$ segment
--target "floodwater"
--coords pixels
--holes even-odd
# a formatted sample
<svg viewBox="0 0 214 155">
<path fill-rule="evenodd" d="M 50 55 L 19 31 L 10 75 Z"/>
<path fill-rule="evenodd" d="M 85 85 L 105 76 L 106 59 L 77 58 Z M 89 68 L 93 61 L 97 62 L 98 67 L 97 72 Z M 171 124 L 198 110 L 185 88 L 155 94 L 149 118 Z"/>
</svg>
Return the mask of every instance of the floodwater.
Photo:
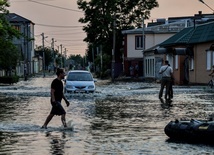
<svg viewBox="0 0 214 155">
<path fill-rule="evenodd" d="M 63 101 L 62 103 L 67 113 L 66 118 L 70 127 L 67 129 L 62 128 L 60 117 L 55 116 L 48 126 L 48 129 L 40 129 L 51 109 L 50 102 L 50 84 L 54 77 L 41 77 L 33 78 L 27 81 L 22 81 L 11 86 L 0 86 L 0 154 L 30 155 L 102 155 L 106 154 L 117 155 L 169 155 L 173 154 L 180 155 L 186 154 L 191 155 L 214 154 L 214 150 L 213 145 L 205 144 L 193 144 L 182 142 L 176 142 L 170 141 L 164 132 L 164 128 L 169 121 L 177 119 L 207 119 L 214 111 L 213 103 L 214 97 L 214 93 L 206 88 L 201 86 L 183 87 L 175 86 L 174 91 L 174 98 L 171 106 L 161 103 L 158 98 L 159 84 L 138 82 L 134 83 L 128 83 L 118 82 L 111 84 L 105 81 L 98 80 L 97 84 L 97 92 L 93 95 L 86 95 L 80 94 L 74 95 L 66 94 L 71 104 L 68 108 Z"/>
</svg>

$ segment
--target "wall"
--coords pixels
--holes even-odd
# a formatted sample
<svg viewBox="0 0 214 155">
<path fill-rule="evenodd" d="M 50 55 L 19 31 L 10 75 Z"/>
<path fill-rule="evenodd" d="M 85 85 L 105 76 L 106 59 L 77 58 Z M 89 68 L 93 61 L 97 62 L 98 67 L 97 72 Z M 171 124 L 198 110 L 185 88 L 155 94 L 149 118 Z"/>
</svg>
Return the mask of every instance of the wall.
<svg viewBox="0 0 214 155">
<path fill-rule="evenodd" d="M 142 49 L 138 50 L 135 49 L 135 36 L 138 34 L 128 34 L 127 37 L 127 57 L 130 58 L 143 58 Z"/>
<path fill-rule="evenodd" d="M 176 33 L 148 33 L 148 32 L 144 35 L 146 36 L 145 41 L 145 49 L 148 49 L 164 41 L 174 35 Z M 142 49 L 138 50 L 135 49 L 135 36 L 139 36 L 142 34 L 128 34 L 127 37 L 127 57 L 130 58 L 143 58 L 143 56 Z"/>
<path fill-rule="evenodd" d="M 146 40 L 145 38 L 146 42 L 145 46 L 147 50 L 148 49 L 164 41 L 174 35 L 176 33 L 148 33 L 146 35 Z"/>
<path fill-rule="evenodd" d="M 207 70 L 206 65 L 206 50 L 209 49 L 212 43 L 212 42 L 208 43 L 204 43 L 196 45 L 195 44 L 194 51 L 194 71 L 190 71 L 190 82 L 195 83 L 207 84 L 210 79 L 210 76 L 208 75 L 212 72 L 209 70 Z"/>
</svg>

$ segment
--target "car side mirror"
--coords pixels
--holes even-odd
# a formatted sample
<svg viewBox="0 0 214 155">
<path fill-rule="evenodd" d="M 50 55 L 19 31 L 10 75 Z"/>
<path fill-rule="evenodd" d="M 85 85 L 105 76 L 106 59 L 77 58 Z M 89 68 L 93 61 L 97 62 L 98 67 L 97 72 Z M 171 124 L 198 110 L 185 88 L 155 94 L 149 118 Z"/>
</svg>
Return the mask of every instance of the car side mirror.
<svg viewBox="0 0 214 155">
<path fill-rule="evenodd" d="M 97 82 L 97 79 L 93 79 L 94 82 Z"/>
</svg>

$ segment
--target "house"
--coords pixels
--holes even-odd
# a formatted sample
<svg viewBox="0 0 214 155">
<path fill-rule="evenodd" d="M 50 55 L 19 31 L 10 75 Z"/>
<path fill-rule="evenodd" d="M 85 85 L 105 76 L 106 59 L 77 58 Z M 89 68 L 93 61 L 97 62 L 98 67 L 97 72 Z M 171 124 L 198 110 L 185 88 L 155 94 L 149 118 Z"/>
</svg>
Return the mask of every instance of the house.
<svg viewBox="0 0 214 155">
<path fill-rule="evenodd" d="M 39 60 L 35 59 L 34 44 L 34 26 L 35 24 L 31 21 L 17 14 L 13 13 L 9 13 L 6 17 L 10 24 L 17 30 L 23 34 L 23 37 L 19 38 L 15 38 L 14 37 L 13 42 L 17 47 L 20 52 L 21 52 L 22 60 L 23 61 L 18 62 L 18 64 L 16 70 L 16 74 L 20 76 L 24 76 L 33 74 L 39 72 L 38 66 L 39 64 Z"/>
<path fill-rule="evenodd" d="M 176 83 L 181 84 L 195 83 L 200 84 L 207 84 L 210 79 L 209 75 L 211 71 L 212 65 L 214 65 L 214 21 L 210 22 L 191 27 L 186 28 L 158 45 L 163 49 L 165 49 L 165 59 L 171 57 L 171 61 L 173 65 L 174 74 Z"/>
<path fill-rule="evenodd" d="M 140 76 L 144 75 L 150 77 L 154 77 L 154 71 L 150 72 L 152 70 L 149 70 L 155 66 L 149 66 L 145 67 L 144 64 L 148 64 L 149 65 L 153 60 L 154 62 L 154 58 L 149 55 L 144 58 L 144 53 L 145 49 L 149 49 L 169 38 L 187 26 L 187 22 L 188 21 L 184 20 L 172 23 L 166 23 L 166 21 L 163 22 L 166 24 L 151 26 L 152 27 L 141 28 L 130 30 L 125 30 L 121 32 L 124 34 L 125 41 L 124 48 L 124 71 L 126 75 L 126 76 L 130 76 L 130 74 L 129 70 L 130 66 L 135 66 L 137 63 L 139 66 L 139 74 Z M 142 39 L 143 34 L 144 35 L 144 39 Z"/>
<path fill-rule="evenodd" d="M 139 63 L 140 73 L 145 77 L 143 78 L 149 79 L 160 80 L 161 77 L 158 73 L 159 69 L 161 66 L 164 59 L 166 58 L 164 54 L 165 50 L 158 45 L 165 40 L 173 36 L 185 28 L 189 27 L 193 27 L 200 24 L 209 22 L 214 20 L 214 14 L 203 14 L 200 10 L 199 13 L 193 16 L 175 17 L 169 17 L 168 20 L 164 19 L 158 19 L 157 22 L 148 23 L 146 28 L 142 28 L 122 31 L 125 37 L 124 52 L 124 71 L 128 77 L 130 75 L 129 70 L 129 65 Z M 179 66 L 174 66 L 173 54 L 167 54 L 167 58 L 172 66 L 176 68 Z M 144 39 L 141 38 L 144 34 Z M 177 62 L 177 56 L 176 59 Z"/>
</svg>

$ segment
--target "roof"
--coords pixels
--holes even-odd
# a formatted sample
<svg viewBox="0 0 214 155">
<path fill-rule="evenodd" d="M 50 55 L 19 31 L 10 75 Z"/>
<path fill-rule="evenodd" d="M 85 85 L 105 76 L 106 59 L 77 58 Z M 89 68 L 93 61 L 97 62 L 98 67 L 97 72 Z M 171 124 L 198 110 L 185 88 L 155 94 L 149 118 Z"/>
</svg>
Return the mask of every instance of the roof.
<svg viewBox="0 0 214 155">
<path fill-rule="evenodd" d="M 182 30 L 176 34 L 171 37 L 160 44 L 159 45 L 163 47 L 175 45 L 181 45 L 194 44 L 206 42 L 214 41 L 214 23 L 212 20 L 212 22 L 199 25 L 195 27 L 189 27 Z"/>
<path fill-rule="evenodd" d="M 147 34 L 151 34 L 156 33 L 154 34 L 169 33 L 176 33 L 180 31 L 186 27 L 187 20 L 180 20 L 175 22 L 169 23 L 167 23 L 158 25 L 147 27 L 144 28 L 144 33 Z M 136 28 L 138 29 L 124 30 L 123 29 L 122 34 L 142 34 L 143 30 L 143 28 Z"/>
<path fill-rule="evenodd" d="M 72 70 L 68 71 L 68 73 L 91 73 L 89 71 L 83 70 Z"/>
<path fill-rule="evenodd" d="M 154 46 L 143 51 L 141 51 L 145 53 L 153 51 L 154 53 L 155 49 L 159 48 L 159 45 L 156 45 Z"/>
<path fill-rule="evenodd" d="M 11 23 L 23 22 L 24 23 L 30 23 L 35 24 L 33 22 L 21 16 L 16 14 L 17 13 L 10 13 L 6 15 L 7 20 Z"/>
</svg>

